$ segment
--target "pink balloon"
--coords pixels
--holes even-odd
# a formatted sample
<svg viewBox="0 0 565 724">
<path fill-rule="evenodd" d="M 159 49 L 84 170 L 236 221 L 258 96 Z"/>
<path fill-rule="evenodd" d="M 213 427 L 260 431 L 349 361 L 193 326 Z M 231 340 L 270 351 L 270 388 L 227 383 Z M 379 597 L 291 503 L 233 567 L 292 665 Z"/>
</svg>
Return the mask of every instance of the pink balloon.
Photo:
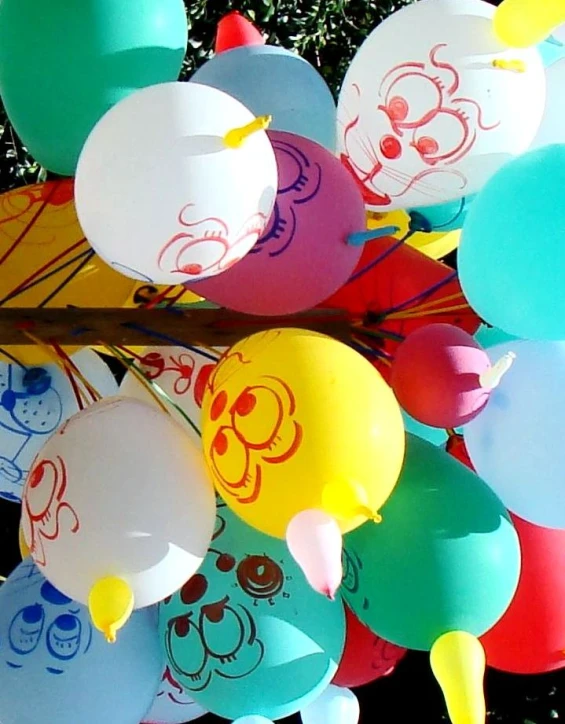
<svg viewBox="0 0 565 724">
<path fill-rule="evenodd" d="M 291 133 L 275 131 L 269 133 L 275 151 L 279 175 L 279 187 L 274 211 L 266 231 L 251 251 L 234 266 L 217 276 L 185 285 L 188 289 L 219 305 L 244 313 L 266 315 L 279 315 L 293 313 L 311 308 L 330 296 L 348 280 L 362 253 L 362 247 L 347 244 L 348 236 L 366 229 L 366 218 L 362 197 L 351 176 L 331 153 L 313 141 Z"/>
<path fill-rule="evenodd" d="M 467 423 L 479 414 L 488 401 L 491 390 L 481 379 L 481 375 L 492 369 L 488 355 L 472 336 L 460 328 L 447 324 L 430 324 L 415 331 L 398 347 L 391 371 L 391 384 L 398 401 L 405 411 L 417 420 L 427 425 L 440 428 L 453 428 Z"/>
<path fill-rule="evenodd" d="M 315 509 L 310 509 L 298 513 L 289 523 L 286 533 L 286 541 L 290 552 L 304 573 L 307 580 L 313 589 L 333 600 L 342 580 L 342 537 L 340 529 L 335 519 L 323 511 Z"/>
</svg>

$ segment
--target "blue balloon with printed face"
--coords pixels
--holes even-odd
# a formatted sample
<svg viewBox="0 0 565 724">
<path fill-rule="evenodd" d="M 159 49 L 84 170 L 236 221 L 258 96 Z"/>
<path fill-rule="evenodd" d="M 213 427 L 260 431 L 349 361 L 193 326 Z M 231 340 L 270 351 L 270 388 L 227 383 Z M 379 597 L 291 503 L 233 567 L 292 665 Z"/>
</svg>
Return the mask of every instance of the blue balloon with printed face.
<svg viewBox="0 0 565 724">
<path fill-rule="evenodd" d="M 216 530 L 208 553 L 199 571 L 172 597 L 160 604 L 160 634 L 171 669 L 188 694 L 210 712 L 231 720 L 252 715 L 278 720 L 297 712 L 317 697 L 333 678 L 342 654 L 345 636 L 344 608 L 341 598 L 333 602 L 312 590 L 288 551 L 285 542 L 263 534 L 244 523 L 220 501 L 218 506 Z"/>
<path fill-rule="evenodd" d="M 69 599 L 52 586 L 28 557 L 17 567 L 0 590 L 0 721 L 4 724 L 37 724 L 42 721 L 51 724 L 139 724 L 150 707 L 158 689 L 164 667 L 163 658 L 158 639 L 156 610 L 152 608 L 136 611 L 113 645 L 108 644 L 101 633 L 93 629 L 87 608 Z"/>
</svg>

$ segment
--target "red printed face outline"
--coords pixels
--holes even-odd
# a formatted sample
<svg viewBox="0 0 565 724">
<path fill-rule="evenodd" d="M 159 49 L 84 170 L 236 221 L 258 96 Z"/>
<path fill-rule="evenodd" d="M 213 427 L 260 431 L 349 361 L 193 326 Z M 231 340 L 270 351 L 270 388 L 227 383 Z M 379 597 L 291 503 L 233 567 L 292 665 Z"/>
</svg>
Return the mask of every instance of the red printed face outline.
<svg viewBox="0 0 565 724">
<path fill-rule="evenodd" d="M 191 387 L 193 374 L 196 364 L 195 358 L 189 353 L 182 353 L 177 356 L 169 355 L 166 359 L 160 352 L 150 352 L 140 360 L 144 373 L 149 380 L 157 380 L 166 372 L 171 372 L 176 374 L 176 378 L 173 384 L 173 388 L 176 395 L 181 396 L 187 393 Z"/>
<path fill-rule="evenodd" d="M 458 178 L 462 193 L 467 183 L 466 177 L 454 168 L 449 168 L 463 159 L 475 145 L 479 131 L 490 131 L 500 124 L 485 125 L 482 118 L 482 108 L 476 100 L 458 95 L 461 75 L 452 64 L 438 60 L 437 55 L 447 44 L 436 44 L 430 51 L 428 62 L 407 62 L 393 67 L 383 78 L 378 94 L 382 102 L 376 106 L 378 112 L 384 115 L 390 130 L 377 139 L 361 135 L 359 128 L 360 120 L 359 112 L 345 127 L 343 141 L 345 151 L 341 155 L 341 161 L 356 181 L 367 205 L 386 206 L 391 204 L 393 198 L 401 197 L 414 188 L 427 197 L 434 197 L 433 185 L 423 181 L 431 175 L 441 173 Z M 422 170 L 411 176 L 393 164 L 400 159 L 412 153 L 411 168 L 416 158 Z M 363 91 L 355 84 L 353 89 L 359 100 Z"/>
<path fill-rule="evenodd" d="M 36 564 L 43 567 L 47 564 L 45 545 L 45 541 L 54 541 L 58 539 L 62 531 L 63 521 L 65 525 L 65 532 L 76 533 L 80 527 L 79 519 L 74 509 L 64 499 L 68 482 L 66 466 L 62 458 L 58 455 L 55 460 L 43 459 L 36 462 L 30 472 L 24 492 L 22 503 L 22 525 L 25 537 Z"/>
<path fill-rule="evenodd" d="M 230 400 L 225 389 L 221 389 L 214 395 L 210 407 L 210 419 L 218 425 L 209 448 L 209 458 L 213 474 L 224 491 L 243 504 L 253 503 L 259 498 L 266 466 L 280 464 L 288 461 L 295 455 L 301 444 L 303 436 L 303 428 L 296 420 L 296 403 L 293 393 L 288 384 L 278 377 L 265 375 L 259 378 L 256 385 L 247 386 L 241 390 L 235 399 Z"/>
<path fill-rule="evenodd" d="M 230 231 L 227 224 L 219 217 L 196 218 L 195 204 L 188 204 L 179 212 L 178 223 L 187 230 L 175 234 L 160 251 L 157 262 L 159 268 L 170 273 L 176 273 L 193 277 L 195 279 L 210 276 L 227 270 L 243 257 L 255 244 L 263 232 L 267 221 L 266 215 L 258 212 L 249 217 L 235 236 L 235 240 L 230 242 Z M 238 256 L 238 247 L 245 250 Z"/>
</svg>

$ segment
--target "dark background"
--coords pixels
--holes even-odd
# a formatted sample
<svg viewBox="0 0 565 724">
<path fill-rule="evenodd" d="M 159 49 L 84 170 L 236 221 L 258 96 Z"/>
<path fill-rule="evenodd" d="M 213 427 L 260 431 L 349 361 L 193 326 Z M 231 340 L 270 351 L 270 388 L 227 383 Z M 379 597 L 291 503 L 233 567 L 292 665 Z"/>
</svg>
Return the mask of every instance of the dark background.
<svg viewBox="0 0 565 724">
<path fill-rule="evenodd" d="M 238 2 L 222 0 L 186 0 L 190 29 L 190 41 L 183 74 L 187 76 L 210 55 L 217 21 L 229 9 L 241 9 L 267 33 L 269 42 L 295 49 L 318 68 L 336 93 L 354 52 L 378 22 L 404 3 L 385 0 L 370 2 L 363 0 L 242 0 Z M 427 654 L 411 652 L 391 676 L 357 690 L 362 712 L 361 722 L 380 724 L 437 724 L 448 721 L 441 692 L 430 670 Z M 560 672 L 541 676 L 512 676 L 489 670 L 486 679 L 489 724 L 551 724 L 565 717 L 563 694 L 565 690 L 565 674 Z M 46 178 L 46 174 L 26 153 L 7 122 L 0 103 L 0 192 Z M 18 540 L 19 506 L 0 500 L 0 575 L 7 576 L 19 562 Z M 221 721 L 212 716 L 199 720 L 204 724 Z M 296 717 L 286 721 L 300 722 Z"/>
</svg>

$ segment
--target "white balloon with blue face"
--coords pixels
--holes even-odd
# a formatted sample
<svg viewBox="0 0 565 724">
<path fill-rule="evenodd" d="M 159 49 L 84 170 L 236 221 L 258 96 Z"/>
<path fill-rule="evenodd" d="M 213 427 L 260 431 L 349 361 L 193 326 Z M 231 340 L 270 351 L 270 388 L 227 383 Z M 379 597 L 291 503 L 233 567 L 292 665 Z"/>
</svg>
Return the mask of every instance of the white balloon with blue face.
<svg viewBox="0 0 565 724">
<path fill-rule="evenodd" d="M 0 589 L 0 721 L 4 724 L 37 724 L 42 721 L 51 724 L 138 724 L 149 709 L 156 694 L 164 667 L 156 627 L 156 613 L 154 609 L 145 609 L 135 613 L 115 644 L 109 645 L 101 633 L 93 629 L 87 609 L 63 595 L 45 579 L 29 558 L 19 565 Z"/>
<path fill-rule="evenodd" d="M 0 497 L 14 502 L 21 502 L 23 486 L 33 460 L 49 436 L 64 422 L 80 409 L 75 392 L 65 372 L 55 364 L 46 364 L 39 367 L 0 363 Z M 119 387 L 109 368 L 96 353 L 87 348 L 73 356 L 72 360 L 82 374 L 102 397 L 114 395 Z"/>
</svg>

